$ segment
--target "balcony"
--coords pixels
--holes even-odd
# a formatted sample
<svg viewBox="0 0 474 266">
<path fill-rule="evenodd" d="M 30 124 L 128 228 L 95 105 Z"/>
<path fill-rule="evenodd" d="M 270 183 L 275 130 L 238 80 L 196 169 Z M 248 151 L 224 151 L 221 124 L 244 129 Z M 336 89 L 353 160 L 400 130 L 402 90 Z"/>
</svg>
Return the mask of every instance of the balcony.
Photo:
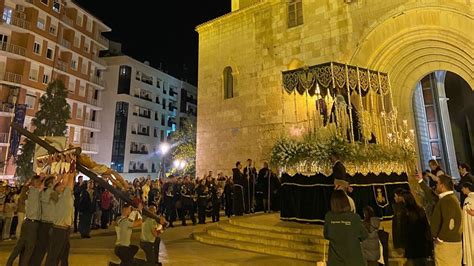
<svg viewBox="0 0 474 266">
<path fill-rule="evenodd" d="M 93 129 L 100 130 L 101 128 L 101 124 L 100 122 L 88 120 L 86 119 L 84 122 L 84 127 L 87 127 Z"/>
<path fill-rule="evenodd" d="M 9 143 L 9 133 L 0 133 L 0 142 L 1 144 L 5 144 Z"/>
<path fill-rule="evenodd" d="M 95 35 L 95 40 L 101 44 L 107 47 L 109 46 L 109 40 L 103 36 L 100 32 L 97 32 Z"/>
<path fill-rule="evenodd" d="M 13 116 L 14 112 L 14 108 L 9 106 L 11 105 L 7 103 L 2 103 L 4 104 L 0 104 L 0 116 L 5 116 L 9 117 Z"/>
<path fill-rule="evenodd" d="M 146 169 L 129 169 L 129 173 L 148 173 L 148 170 Z"/>
<path fill-rule="evenodd" d="M 69 49 L 70 49 L 71 45 L 71 42 L 68 41 L 63 38 L 60 38 L 59 41 L 60 44 L 65 47 Z"/>
<path fill-rule="evenodd" d="M 140 135 L 145 136 L 149 136 L 149 132 L 147 131 L 140 131 L 142 132 L 138 131 L 137 134 Z"/>
<path fill-rule="evenodd" d="M 72 19 L 71 19 L 65 15 L 62 15 L 61 17 L 61 21 L 65 23 L 71 27 L 74 27 L 74 23 Z"/>
<path fill-rule="evenodd" d="M 147 155 L 148 153 L 148 151 L 146 150 L 142 151 L 138 150 L 130 150 L 130 154 L 138 154 Z"/>
<path fill-rule="evenodd" d="M 22 75 L 10 72 L 3 72 L 5 73 L 0 73 L 0 79 L 4 80 L 4 81 L 21 84 L 22 79 Z"/>
<path fill-rule="evenodd" d="M 30 27 L 30 22 L 27 21 L 23 19 L 16 17 L 12 17 L 6 19 L 2 18 L 2 20 L 4 23 L 19 27 L 28 30 L 30 30 L 31 26 Z"/>
<path fill-rule="evenodd" d="M 10 53 L 16 54 L 21 56 L 25 56 L 26 52 L 26 48 L 18 45 L 13 44 L 6 42 L 0 42 L 0 50 Z"/>
<path fill-rule="evenodd" d="M 67 72 L 68 67 L 68 63 L 64 61 L 63 61 L 60 59 L 59 58 L 56 62 L 55 67 L 61 71 L 66 72 Z"/>
<path fill-rule="evenodd" d="M 82 142 L 81 147 L 82 151 L 85 153 L 93 154 L 97 154 L 99 151 L 99 146 L 97 144 L 83 143 Z"/>
<path fill-rule="evenodd" d="M 106 63 L 104 59 L 99 57 L 95 55 L 94 55 L 92 59 L 93 61 L 103 66 L 106 66 Z"/>
<path fill-rule="evenodd" d="M 99 107 L 103 104 L 102 103 L 100 99 L 94 99 L 90 97 L 87 98 L 87 103 L 95 106 Z"/>
<path fill-rule="evenodd" d="M 97 76 L 94 75 L 90 76 L 90 77 L 89 81 L 100 86 L 104 87 L 105 83 L 103 79 Z"/>
</svg>

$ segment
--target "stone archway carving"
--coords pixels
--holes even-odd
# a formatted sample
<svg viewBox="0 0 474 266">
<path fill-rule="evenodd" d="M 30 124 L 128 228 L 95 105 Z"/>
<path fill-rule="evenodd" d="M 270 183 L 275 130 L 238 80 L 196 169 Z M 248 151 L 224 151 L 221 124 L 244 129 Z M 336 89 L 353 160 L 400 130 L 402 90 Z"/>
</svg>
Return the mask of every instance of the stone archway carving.
<svg viewBox="0 0 474 266">
<path fill-rule="evenodd" d="M 413 122 L 411 99 L 416 83 L 427 74 L 439 70 L 451 71 L 462 77 L 474 89 L 474 25 L 474 15 L 471 7 L 466 5 L 465 10 L 459 5 L 425 5 L 417 4 L 404 10 L 398 9 L 390 13 L 378 23 L 371 26 L 361 38 L 362 42 L 354 51 L 348 61 L 351 64 L 359 65 L 389 73 L 394 95 L 394 100 L 400 111 L 400 115 Z"/>
</svg>

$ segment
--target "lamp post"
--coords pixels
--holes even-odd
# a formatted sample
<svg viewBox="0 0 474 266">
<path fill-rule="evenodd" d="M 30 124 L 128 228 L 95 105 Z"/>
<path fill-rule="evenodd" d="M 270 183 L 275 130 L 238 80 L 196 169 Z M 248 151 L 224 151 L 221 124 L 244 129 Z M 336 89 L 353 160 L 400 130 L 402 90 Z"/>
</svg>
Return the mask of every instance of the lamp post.
<svg viewBox="0 0 474 266">
<path fill-rule="evenodd" d="M 159 148 L 161 152 L 162 158 L 161 168 L 160 173 L 160 177 L 161 179 L 165 178 L 165 157 L 168 152 L 170 149 L 170 145 L 167 143 L 165 142 L 160 144 Z"/>
</svg>

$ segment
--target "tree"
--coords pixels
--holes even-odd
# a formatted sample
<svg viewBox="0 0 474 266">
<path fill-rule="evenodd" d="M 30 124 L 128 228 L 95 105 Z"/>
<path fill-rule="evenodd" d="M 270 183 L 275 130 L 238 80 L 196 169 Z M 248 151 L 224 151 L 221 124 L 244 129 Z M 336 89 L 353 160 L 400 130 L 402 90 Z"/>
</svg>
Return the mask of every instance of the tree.
<svg viewBox="0 0 474 266">
<path fill-rule="evenodd" d="M 34 128 L 33 133 L 38 136 L 64 136 L 67 128 L 67 122 L 70 118 L 71 109 L 66 100 L 68 91 L 61 80 L 54 80 L 46 87 L 46 93 L 42 95 L 39 102 L 40 106 L 40 110 L 36 114 L 32 121 Z M 22 180 L 26 180 L 34 174 L 32 161 L 36 144 L 26 138 L 21 148 L 20 147 L 21 154 L 17 157 L 16 164 L 17 165 L 16 174 Z"/>
<path fill-rule="evenodd" d="M 172 153 L 174 159 L 184 160 L 186 163 L 186 167 L 181 171 L 185 174 L 193 176 L 195 175 L 196 153 L 196 126 L 189 122 L 185 121 L 180 128 L 180 130 L 173 133 L 171 139 L 174 143 Z"/>
</svg>

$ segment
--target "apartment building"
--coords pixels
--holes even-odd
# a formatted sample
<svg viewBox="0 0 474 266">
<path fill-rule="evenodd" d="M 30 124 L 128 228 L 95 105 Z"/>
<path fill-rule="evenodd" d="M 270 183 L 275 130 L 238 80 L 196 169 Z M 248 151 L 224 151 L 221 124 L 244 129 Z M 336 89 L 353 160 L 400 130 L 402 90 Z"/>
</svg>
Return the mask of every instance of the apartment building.
<svg viewBox="0 0 474 266">
<path fill-rule="evenodd" d="M 109 69 L 103 74 L 108 87 L 103 96 L 106 100 L 103 104 L 104 110 L 102 114 L 103 121 L 107 121 L 107 126 L 104 125 L 98 136 L 98 141 L 101 145 L 97 160 L 101 163 L 109 165 L 128 179 L 150 175 L 155 178 L 161 166 L 162 157 L 159 151 L 160 144 L 168 141 L 170 134 L 179 129 L 180 107 L 183 88 L 187 88 L 192 93 L 183 95 L 186 102 L 196 99 L 196 87 L 186 83 L 150 66 L 147 62 L 143 63 L 124 55 L 113 55 L 104 58 Z M 192 111 L 185 115 L 192 117 Z M 184 110 L 194 110 L 190 107 Z"/>
<path fill-rule="evenodd" d="M 83 152 L 94 155 L 100 151 L 96 141 L 96 134 L 101 131 L 102 94 L 105 85 L 102 74 L 106 67 L 105 61 L 99 57 L 99 51 L 108 49 L 109 41 L 100 34 L 111 30 L 108 26 L 79 6 L 72 1 L 66 0 L 0 0 L 0 6 L 3 10 L 2 21 L 0 29 L 0 160 L 5 161 L 10 143 L 10 133 L 9 126 L 14 114 L 15 107 L 23 104 L 27 106 L 26 115 L 24 125 L 31 129 L 31 121 L 39 107 L 39 100 L 49 82 L 54 79 L 61 79 L 69 90 L 67 101 L 71 107 L 71 118 L 68 124 L 67 137 L 69 143 L 82 147 Z M 3 172 L 2 178 L 11 178 L 14 174 L 14 166 L 9 162 Z"/>
</svg>

